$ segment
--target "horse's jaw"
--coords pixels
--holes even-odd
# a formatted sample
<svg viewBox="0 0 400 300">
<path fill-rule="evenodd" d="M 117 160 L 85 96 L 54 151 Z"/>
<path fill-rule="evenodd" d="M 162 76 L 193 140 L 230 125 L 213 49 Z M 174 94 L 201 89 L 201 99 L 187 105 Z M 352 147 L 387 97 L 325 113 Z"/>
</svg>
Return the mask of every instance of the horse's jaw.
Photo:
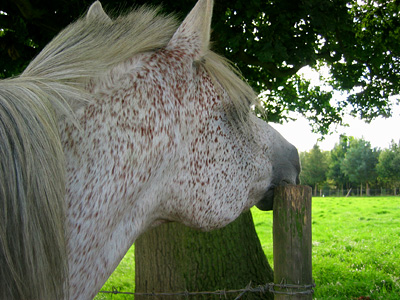
<svg viewBox="0 0 400 300">
<path fill-rule="evenodd" d="M 257 208 L 263 211 L 269 211 L 273 209 L 273 205 L 274 191 L 275 186 L 273 185 L 271 185 L 267 190 L 264 195 L 264 196 L 256 205 Z"/>
</svg>

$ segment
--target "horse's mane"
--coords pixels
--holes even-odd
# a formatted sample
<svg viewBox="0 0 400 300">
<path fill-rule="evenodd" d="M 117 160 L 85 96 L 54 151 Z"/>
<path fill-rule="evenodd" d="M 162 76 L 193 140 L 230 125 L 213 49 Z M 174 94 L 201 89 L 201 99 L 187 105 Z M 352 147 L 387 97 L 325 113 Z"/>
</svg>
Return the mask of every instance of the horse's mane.
<svg viewBox="0 0 400 300">
<path fill-rule="evenodd" d="M 54 113 L 52 98 L 56 97 L 52 88 L 39 82 L 17 79 L 0 81 L 0 299 L 63 299 L 63 288 L 68 280 L 64 223 L 65 205 L 64 197 L 65 191 L 64 157 L 57 128 L 57 119 Z"/>
<path fill-rule="evenodd" d="M 102 75 L 113 67 L 132 58 L 137 54 L 164 47 L 172 36 L 178 25 L 174 17 L 160 15 L 159 10 L 144 6 L 129 13 L 118 17 L 114 20 L 99 16 L 86 16 L 69 25 L 54 38 L 27 67 L 22 76 L 44 77 L 79 88 L 84 88 L 88 81 Z"/>
<path fill-rule="evenodd" d="M 159 13 L 160 9 L 144 6 L 111 20 L 107 15 L 86 16 L 78 20 L 67 27 L 49 43 L 24 72 L 21 76 L 45 77 L 83 90 L 88 81 L 99 76 L 114 66 L 126 61 L 141 53 L 154 51 L 166 46 L 179 25 L 174 15 L 163 15 Z M 226 91 L 231 101 L 225 107 L 229 121 L 236 124 L 237 128 L 246 126 L 246 118 L 252 104 L 256 104 L 257 97 L 251 87 L 244 81 L 235 67 L 227 60 L 221 56 L 209 50 L 199 63 L 211 75 L 212 79 Z M 89 96 L 81 93 L 81 99 L 77 99 L 75 94 L 67 98 L 70 105 L 74 107 L 81 100 Z"/>
</svg>

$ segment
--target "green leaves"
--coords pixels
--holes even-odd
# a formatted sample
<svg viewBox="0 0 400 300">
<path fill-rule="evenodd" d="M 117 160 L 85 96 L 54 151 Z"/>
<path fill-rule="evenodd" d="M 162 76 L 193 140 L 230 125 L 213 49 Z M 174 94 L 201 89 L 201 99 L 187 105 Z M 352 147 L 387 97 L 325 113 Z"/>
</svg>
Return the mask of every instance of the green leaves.
<svg viewBox="0 0 400 300">
<path fill-rule="evenodd" d="M 376 149 L 372 149 L 370 143 L 362 139 L 355 139 L 350 142 L 350 146 L 346 153 L 344 158 L 341 163 L 341 171 L 349 177 L 350 181 L 359 184 L 371 182 L 376 178 L 376 166 L 378 159 L 379 153 Z"/>
<path fill-rule="evenodd" d="M 341 123 L 343 114 L 350 113 L 368 121 L 378 116 L 390 116 L 393 102 L 391 96 L 400 94 L 400 5 L 398 1 L 384 0 L 353 1 L 337 0 L 328 1 L 322 0 L 273 0 L 269 1 L 253 0 L 233 0 L 231 1 L 216 1 L 214 9 L 212 38 L 214 49 L 236 63 L 247 80 L 258 93 L 264 93 L 263 101 L 269 121 L 280 122 L 286 118 L 289 111 L 299 112 L 310 120 L 314 130 L 325 134 L 329 133 L 331 124 Z M 13 1 L 2 2 L 0 9 L 9 15 L 0 15 L 0 23 L 7 33 L 0 36 L 0 76 L 5 77 L 19 73 L 30 59 L 51 39 L 53 35 L 82 14 L 92 1 L 86 0 L 77 5 L 76 1 L 65 2 L 62 6 L 57 2 L 50 4 L 43 0 L 37 0 L 34 7 L 26 8 L 17 7 Z M 297 74 L 305 65 L 317 70 L 320 64 L 329 67 L 330 75 L 323 83 L 331 87 L 330 91 L 311 86 L 308 81 Z M 181 18 L 190 10 L 194 3 L 182 0 L 164 0 L 163 4 L 165 13 L 177 12 Z M 102 4 L 109 10 L 127 8 L 136 5 L 150 4 L 143 0 L 131 0 L 128 4 L 122 5 L 123 1 L 103 0 Z M 347 93 L 347 97 L 342 100 L 333 99 L 333 91 L 341 91 Z M 162 0 L 151 0 L 152 5 L 160 5 Z M 18 60 L 14 59 L 14 53 L 18 53 Z M 37 48 L 30 47 L 33 43 Z"/>
<path fill-rule="evenodd" d="M 341 124 L 343 115 L 340 107 L 334 106 L 332 91 L 327 91 L 318 86 L 314 86 L 307 80 L 296 74 L 286 81 L 287 82 L 272 92 L 263 94 L 262 99 L 262 104 L 267 112 L 266 117 L 266 121 L 278 122 L 286 118 L 289 111 L 297 112 L 303 115 L 309 120 L 314 132 L 318 132 L 322 134 L 328 134 L 330 124 L 337 123 Z M 277 112 L 271 115 L 271 111 Z"/>
<path fill-rule="evenodd" d="M 378 176 L 378 180 L 382 183 L 386 184 L 393 187 L 397 187 L 400 182 L 400 149 L 399 145 L 392 141 L 390 148 L 382 151 L 379 157 L 379 160 L 376 168 Z"/>
<path fill-rule="evenodd" d="M 322 152 L 317 145 L 314 145 L 313 149 L 308 152 L 304 152 L 300 153 L 300 157 L 302 166 L 302 171 L 300 174 L 300 179 L 303 184 L 307 184 L 312 186 L 316 186 L 318 184 L 322 184 L 326 180 L 326 176 L 328 169 L 328 157 L 329 157 L 327 152 Z"/>
</svg>

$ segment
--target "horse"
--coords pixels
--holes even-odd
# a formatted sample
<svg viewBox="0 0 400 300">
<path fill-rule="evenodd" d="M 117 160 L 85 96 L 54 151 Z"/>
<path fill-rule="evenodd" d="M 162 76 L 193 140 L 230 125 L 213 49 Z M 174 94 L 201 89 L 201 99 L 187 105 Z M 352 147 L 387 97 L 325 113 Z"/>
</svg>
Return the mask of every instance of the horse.
<svg viewBox="0 0 400 300">
<path fill-rule="evenodd" d="M 142 7 L 115 18 L 107 16 L 99 2 L 95 2 L 84 16 L 61 31 L 32 61 L 20 76 L 0 81 L 0 214 L 0 299 L 93 299 L 137 237 L 148 229 L 161 223 L 175 221 L 200 230 L 210 230 L 224 226 L 236 219 L 242 212 L 255 205 L 262 209 L 271 209 L 273 187 L 282 184 L 297 184 L 300 170 L 298 151 L 269 125 L 255 116 L 253 109 L 258 97 L 230 62 L 210 50 L 210 34 L 213 0 L 199 0 L 192 10 L 180 24 L 173 15 L 161 15 L 158 8 Z"/>
</svg>

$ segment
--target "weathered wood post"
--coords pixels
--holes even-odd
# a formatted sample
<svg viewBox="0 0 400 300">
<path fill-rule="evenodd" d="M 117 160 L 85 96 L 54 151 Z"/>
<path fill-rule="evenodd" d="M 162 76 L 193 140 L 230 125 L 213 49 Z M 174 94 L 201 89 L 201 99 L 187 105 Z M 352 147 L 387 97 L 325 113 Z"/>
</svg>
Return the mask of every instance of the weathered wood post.
<svg viewBox="0 0 400 300">
<path fill-rule="evenodd" d="M 301 186 L 289 185 L 276 188 L 274 197 L 273 218 L 273 240 L 275 300 L 312 300 L 312 269 L 311 248 L 312 244 L 311 225 L 311 199 L 312 189 L 307 186 Z"/>
</svg>

